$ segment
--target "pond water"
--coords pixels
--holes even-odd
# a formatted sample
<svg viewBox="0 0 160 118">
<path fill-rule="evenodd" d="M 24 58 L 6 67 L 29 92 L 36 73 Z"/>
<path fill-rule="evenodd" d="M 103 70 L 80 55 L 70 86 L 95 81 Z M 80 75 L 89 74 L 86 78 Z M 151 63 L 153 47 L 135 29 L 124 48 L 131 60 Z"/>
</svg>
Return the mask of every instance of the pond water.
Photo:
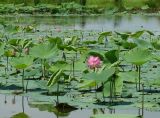
<svg viewBox="0 0 160 118">
<path fill-rule="evenodd" d="M 150 30 L 156 33 L 159 32 L 160 32 L 160 16 L 152 15 L 154 16 L 140 15 L 116 15 L 112 16 L 113 15 L 109 16 L 15 16 L 1 16 L 1 21 L 4 21 L 8 23 L 15 24 L 36 24 L 40 26 L 41 28 L 46 29 L 52 29 L 52 27 L 58 27 L 62 29 L 73 30 L 73 29 L 78 30 L 87 30 L 106 31 L 135 31 L 145 29 Z"/>
<path fill-rule="evenodd" d="M 37 105 L 37 108 L 36 105 L 31 105 L 30 100 L 30 98 L 21 96 L 2 95 L 1 93 L 0 98 L 0 110 L 1 118 L 9 118 L 14 115 L 19 113 L 23 112 L 32 118 L 68 118 L 88 118 L 96 112 L 93 111 L 100 111 L 100 109 L 96 109 L 90 110 L 92 109 L 86 109 L 76 110 L 69 113 L 59 114 L 53 111 L 47 111 L 47 109 L 51 109 L 55 107 L 51 105 L 45 105 L 45 109 L 41 108 Z M 126 110 L 114 109 L 103 109 L 103 111 L 107 114 L 118 114 L 116 113 L 123 114 L 132 114 L 137 115 L 139 114 L 139 110 L 137 109 Z M 150 118 L 154 116 L 154 118 L 159 118 L 160 114 L 160 112 L 145 111 L 144 114 L 144 118 Z"/>
<path fill-rule="evenodd" d="M 44 31 L 52 30 L 53 29 L 57 28 L 61 29 L 65 31 L 70 30 L 93 31 L 98 31 L 96 32 L 105 31 L 134 31 L 141 30 L 145 29 L 153 31 L 155 33 L 159 34 L 160 30 L 160 16 L 146 16 L 144 15 L 140 16 L 136 15 L 132 15 L 120 16 L 121 15 L 113 16 L 27 16 L 21 15 L 23 16 L 0 16 L 0 21 L 8 24 L 17 25 L 30 25 L 35 24 L 39 27 L 38 28 Z M 56 112 L 54 111 L 47 110 L 55 107 L 50 105 L 45 105 L 46 108 L 42 109 L 39 108 L 42 106 L 35 105 L 31 105 L 29 100 L 33 98 L 31 98 L 19 96 L 8 96 L 0 94 L 0 113 L 1 118 L 9 118 L 14 115 L 18 113 L 23 112 L 27 114 L 32 118 L 64 118 L 88 118 L 92 115 L 94 110 L 90 109 L 88 109 L 76 110 L 69 113 L 61 114 L 61 116 L 58 116 Z M 135 109 L 125 110 L 115 109 L 114 111 L 115 113 L 126 114 L 131 114 L 138 115 L 139 111 L 140 110 L 133 108 Z M 144 114 L 144 118 L 150 118 L 154 116 L 154 118 L 159 118 L 160 114 L 160 112 L 150 111 L 145 111 Z M 105 108 L 105 113 L 111 113 L 112 110 L 106 109 Z M 42 33 L 40 32 L 39 36 Z"/>
</svg>

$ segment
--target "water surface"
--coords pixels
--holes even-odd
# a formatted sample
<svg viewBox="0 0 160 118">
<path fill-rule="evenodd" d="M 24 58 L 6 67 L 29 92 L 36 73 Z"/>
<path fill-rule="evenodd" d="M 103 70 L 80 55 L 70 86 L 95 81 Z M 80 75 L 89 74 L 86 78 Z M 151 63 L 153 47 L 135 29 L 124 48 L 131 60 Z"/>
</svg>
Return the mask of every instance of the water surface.
<svg viewBox="0 0 160 118">
<path fill-rule="evenodd" d="M 54 27 L 59 27 L 63 29 L 68 29 L 68 30 L 72 29 L 79 30 L 85 30 L 104 31 L 135 31 L 145 29 L 150 30 L 156 32 L 154 33 L 160 32 L 160 16 L 156 16 L 138 15 L 126 15 L 120 16 L 122 15 L 98 16 L 28 16 L 22 15 L 24 16 L 1 16 L 1 21 L 5 21 L 5 22 L 13 24 L 13 23 L 19 25 L 19 24 L 23 25 L 32 24 L 36 24 L 40 27 L 44 29 L 51 29 Z"/>
<path fill-rule="evenodd" d="M 99 109 L 86 109 L 76 110 L 69 113 L 62 114 L 56 115 L 58 114 L 50 111 L 47 111 L 47 106 L 49 110 L 55 107 L 51 105 L 45 105 L 46 109 L 46 110 L 42 108 L 38 107 L 35 103 L 35 105 L 31 105 L 30 100 L 31 98 L 20 96 L 6 95 L 2 95 L 1 93 L 0 98 L 0 110 L 1 118 L 9 118 L 12 116 L 21 112 L 23 112 L 32 118 L 68 118 L 88 118 L 96 112 L 93 111 L 102 111 Z M 139 109 L 134 108 L 134 109 L 127 110 L 123 109 L 124 110 L 116 109 L 104 109 L 105 114 L 125 114 L 129 114 L 138 115 L 139 113 Z M 159 118 L 160 114 L 160 112 L 145 111 L 144 114 L 144 118 L 150 118 L 154 116 L 154 118 Z M 34 107 L 36 106 L 38 108 Z"/>
</svg>

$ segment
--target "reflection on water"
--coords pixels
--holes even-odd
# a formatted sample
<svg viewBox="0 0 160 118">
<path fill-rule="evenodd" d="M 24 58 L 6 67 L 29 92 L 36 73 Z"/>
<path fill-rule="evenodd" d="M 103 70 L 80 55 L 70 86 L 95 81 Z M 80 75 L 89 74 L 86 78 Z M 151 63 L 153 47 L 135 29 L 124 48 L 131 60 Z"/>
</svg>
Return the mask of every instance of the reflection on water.
<svg viewBox="0 0 160 118">
<path fill-rule="evenodd" d="M 58 111 L 53 105 L 45 104 L 33 104 L 29 102 L 31 100 L 27 97 L 17 96 L 12 96 L 0 95 L 0 110 L 1 118 L 10 118 L 11 116 L 14 118 L 20 118 L 17 116 L 21 116 L 23 118 L 22 115 L 25 118 L 28 118 L 25 116 L 29 116 L 31 118 L 69 118 L 89 118 L 91 115 L 100 113 L 103 114 L 130 114 L 139 115 L 139 109 L 124 110 L 116 109 L 103 109 L 105 108 L 97 109 L 87 109 L 77 110 L 70 112 L 71 111 L 66 112 Z M 154 118 L 159 118 L 160 114 L 160 112 L 156 112 L 146 111 L 144 113 L 144 118 L 150 118 L 154 116 Z"/>
<path fill-rule="evenodd" d="M 96 30 L 100 31 L 104 30 L 111 31 L 109 30 L 115 31 L 113 30 L 124 31 L 135 31 L 139 30 L 146 29 L 156 32 L 160 32 L 160 16 L 149 16 L 141 15 L 143 16 L 133 15 L 128 15 L 124 16 L 118 15 L 113 15 L 109 16 L 16 16 L 18 17 L 12 16 L 1 16 L 1 22 L 5 21 L 5 22 L 13 24 L 36 24 L 42 28 L 52 28 L 57 26 L 62 28 L 64 29 L 68 29 L 87 30 Z"/>
</svg>

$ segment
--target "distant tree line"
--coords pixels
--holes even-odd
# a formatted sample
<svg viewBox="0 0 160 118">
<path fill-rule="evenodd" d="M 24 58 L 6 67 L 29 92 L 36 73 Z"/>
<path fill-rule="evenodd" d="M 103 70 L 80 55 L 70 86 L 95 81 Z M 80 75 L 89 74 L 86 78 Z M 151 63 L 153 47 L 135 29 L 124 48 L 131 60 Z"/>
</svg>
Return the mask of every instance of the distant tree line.
<svg viewBox="0 0 160 118">
<path fill-rule="evenodd" d="M 73 2 L 80 3 L 82 5 L 86 5 L 88 3 L 94 1 L 92 2 L 96 1 L 94 0 L 0 0 L 0 3 L 4 3 L 15 4 L 21 4 L 23 3 L 25 5 L 36 5 L 41 3 L 48 4 L 61 4 L 65 2 Z M 143 3 L 144 1 L 144 5 L 147 5 L 151 8 L 160 8 L 160 0 L 142 0 Z M 112 0 L 118 8 L 123 9 L 124 9 L 124 1 L 129 1 L 127 2 L 131 1 L 132 3 L 132 0 Z M 100 0 L 96 0 L 97 2 L 98 3 L 99 1 L 101 2 L 103 1 L 107 3 L 107 0 Z"/>
<path fill-rule="evenodd" d="M 86 5 L 87 0 L 6 0 L 8 1 L 4 0 L 0 0 L 0 3 L 9 3 L 13 4 L 11 3 L 15 4 L 19 4 L 24 3 L 25 5 L 32 4 L 36 5 L 40 3 L 51 3 L 49 4 L 54 3 L 60 4 L 64 2 L 76 2 L 81 4 L 82 5 Z"/>
<path fill-rule="evenodd" d="M 45 0 L 47 1 L 43 0 L 33 0 L 32 3 L 33 1 L 34 5 L 36 5 L 42 2 L 50 2 L 48 1 L 53 2 L 54 2 L 58 4 L 60 4 L 64 2 L 74 2 L 72 1 L 78 2 L 82 5 L 86 5 L 87 0 Z M 27 4 L 30 0 L 23 0 L 23 2 L 26 6 Z"/>
</svg>

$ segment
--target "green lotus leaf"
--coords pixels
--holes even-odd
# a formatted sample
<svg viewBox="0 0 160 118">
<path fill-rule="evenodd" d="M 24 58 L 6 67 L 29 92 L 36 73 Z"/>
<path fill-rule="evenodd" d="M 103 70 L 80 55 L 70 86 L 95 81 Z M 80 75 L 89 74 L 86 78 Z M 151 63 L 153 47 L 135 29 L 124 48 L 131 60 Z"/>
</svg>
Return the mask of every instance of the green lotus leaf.
<svg viewBox="0 0 160 118">
<path fill-rule="evenodd" d="M 158 40 L 159 41 L 155 41 L 151 42 L 152 45 L 155 49 L 160 50 L 160 41 Z"/>
<path fill-rule="evenodd" d="M 141 65 L 151 60 L 152 58 L 152 56 L 151 52 L 147 49 L 135 48 L 131 50 L 124 55 L 124 60 L 130 63 L 137 65 Z"/>
<path fill-rule="evenodd" d="M 124 41 L 122 44 L 123 48 L 126 49 L 132 49 L 136 47 L 138 45 L 136 43 Z"/>
<path fill-rule="evenodd" d="M 151 81 L 148 82 L 152 85 L 159 86 L 160 86 L 160 80 L 159 75 L 157 78 Z"/>
<path fill-rule="evenodd" d="M 111 50 L 105 53 L 105 57 L 110 63 L 114 63 L 114 62 L 118 61 L 118 57 L 119 53 L 118 55 L 118 50 Z"/>
<path fill-rule="evenodd" d="M 141 30 L 143 31 L 138 31 L 130 35 L 131 39 L 132 38 L 138 39 L 139 38 L 144 34 L 145 30 Z"/>
<path fill-rule="evenodd" d="M 120 36 L 123 40 L 127 40 L 129 37 L 131 33 L 129 32 L 124 33 L 116 32 L 115 33 Z"/>
<path fill-rule="evenodd" d="M 90 44 L 96 44 L 98 42 L 94 40 L 86 40 L 82 42 L 84 43 L 83 44 L 89 45 Z"/>
<path fill-rule="evenodd" d="M 138 47 L 145 49 L 152 48 L 152 44 L 151 46 L 150 42 L 144 40 L 136 39 L 134 40 L 135 44 L 137 44 Z"/>
<path fill-rule="evenodd" d="M 28 115 L 22 112 L 23 113 L 19 113 L 12 116 L 11 118 L 30 118 Z"/>
<path fill-rule="evenodd" d="M 156 61 L 160 62 L 160 55 L 156 55 L 154 54 L 152 55 L 153 59 L 158 60 Z"/>
<path fill-rule="evenodd" d="M 104 32 L 100 33 L 100 34 L 98 38 L 98 42 L 99 44 L 103 44 L 104 43 L 104 39 L 108 36 L 111 36 L 112 34 L 112 32 Z"/>
<path fill-rule="evenodd" d="M 9 49 L 4 52 L 4 56 L 9 57 L 13 57 L 14 55 L 14 50 L 13 49 Z"/>
<path fill-rule="evenodd" d="M 70 69 L 70 65 L 65 61 L 58 61 L 56 62 L 51 66 L 49 70 L 53 72 L 54 72 L 60 69 L 65 70 L 69 70 Z"/>
<path fill-rule="evenodd" d="M 78 84 L 77 88 L 81 88 L 92 87 L 96 85 L 96 84 L 94 80 L 83 80 L 83 82 Z"/>
<path fill-rule="evenodd" d="M 74 45 L 78 44 L 80 40 L 77 36 L 74 36 L 70 38 L 65 38 L 64 41 L 65 44 L 70 45 Z"/>
<path fill-rule="evenodd" d="M 159 110 L 159 105 L 157 103 L 153 102 L 144 102 L 144 109 L 151 110 L 151 111 L 154 110 Z M 142 103 L 136 103 L 132 105 L 135 106 L 139 108 L 143 107 L 142 106 Z"/>
<path fill-rule="evenodd" d="M 86 59 L 86 54 L 84 53 L 80 56 L 82 57 L 78 60 L 76 60 L 74 66 L 75 64 L 75 68 L 74 69 L 76 70 L 83 71 L 87 68 Z"/>
<path fill-rule="evenodd" d="M 123 79 L 121 78 L 116 78 L 115 83 L 115 89 L 116 95 L 121 95 L 123 88 Z"/>
<path fill-rule="evenodd" d="M 24 75 L 27 77 L 29 77 L 37 75 L 39 72 L 39 70 L 37 69 L 30 69 L 32 70 L 27 70 Z"/>
<path fill-rule="evenodd" d="M 17 69 L 25 69 L 30 66 L 32 65 L 33 61 L 34 58 L 30 56 L 26 56 L 24 57 L 13 57 L 10 62 L 11 65 Z"/>
<path fill-rule="evenodd" d="M 54 46 L 57 45 L 58 46 L 63 44 L 63 42 L 61 38 L 59 37 L 54 38 L 52 37 L 48 37 L 48 41 Z"/>
<path fill-rule="evenodd" d="M 52 44 L 47 44 L 43 43 L 45 44 L 40 44 L 36 46 L 34 46 L 34 47 L 30 49 L 30 55 L 36 58 L 46 59 L 50 58 L 54 56 L 57 56 L 58 52 L 58 48 L 54 46 L 50 45 Z"/>
<path fill-rule="evenodd" d="M 134 71 L 130 71 L 132 72 L 119 72 L 118 74 L 119 78 L 122 78 L 124 82 L 125 81 L 130 82 L 135 82 L 135 80 L 136 80 L 138 76 L 138 72 Z"/>
<path fill-rule="evenodd" d="M 152 31 L 146 30 L 144 31 L 146 32 L 150 35 L 154 35 L 153 36 L 155 35 Z"/>
<path fill-rule="evenodd" d="M 64 50 L 77 52 L 77 48 L 74 46 L 66 45 L 63 45 L 59 46 L 59 49 Z"/>
<path fill-rule="evenodd" d="M 10 39 L 8 42 L 8 44 L 12 45 L 17 46 L 18 43 L 20 39 Z"/>
<path fill-rule="evenodd" d="M 93 80 L 99 82 L 104 82 L 108 81 L 108 80 L 115 72 L 115 68 L 109 68 L 111 69 L 102 70 L 101 72 L 97 73 L 95 72 L 84 74 L 82 78 L 89 80 Z"/>
</svg>

